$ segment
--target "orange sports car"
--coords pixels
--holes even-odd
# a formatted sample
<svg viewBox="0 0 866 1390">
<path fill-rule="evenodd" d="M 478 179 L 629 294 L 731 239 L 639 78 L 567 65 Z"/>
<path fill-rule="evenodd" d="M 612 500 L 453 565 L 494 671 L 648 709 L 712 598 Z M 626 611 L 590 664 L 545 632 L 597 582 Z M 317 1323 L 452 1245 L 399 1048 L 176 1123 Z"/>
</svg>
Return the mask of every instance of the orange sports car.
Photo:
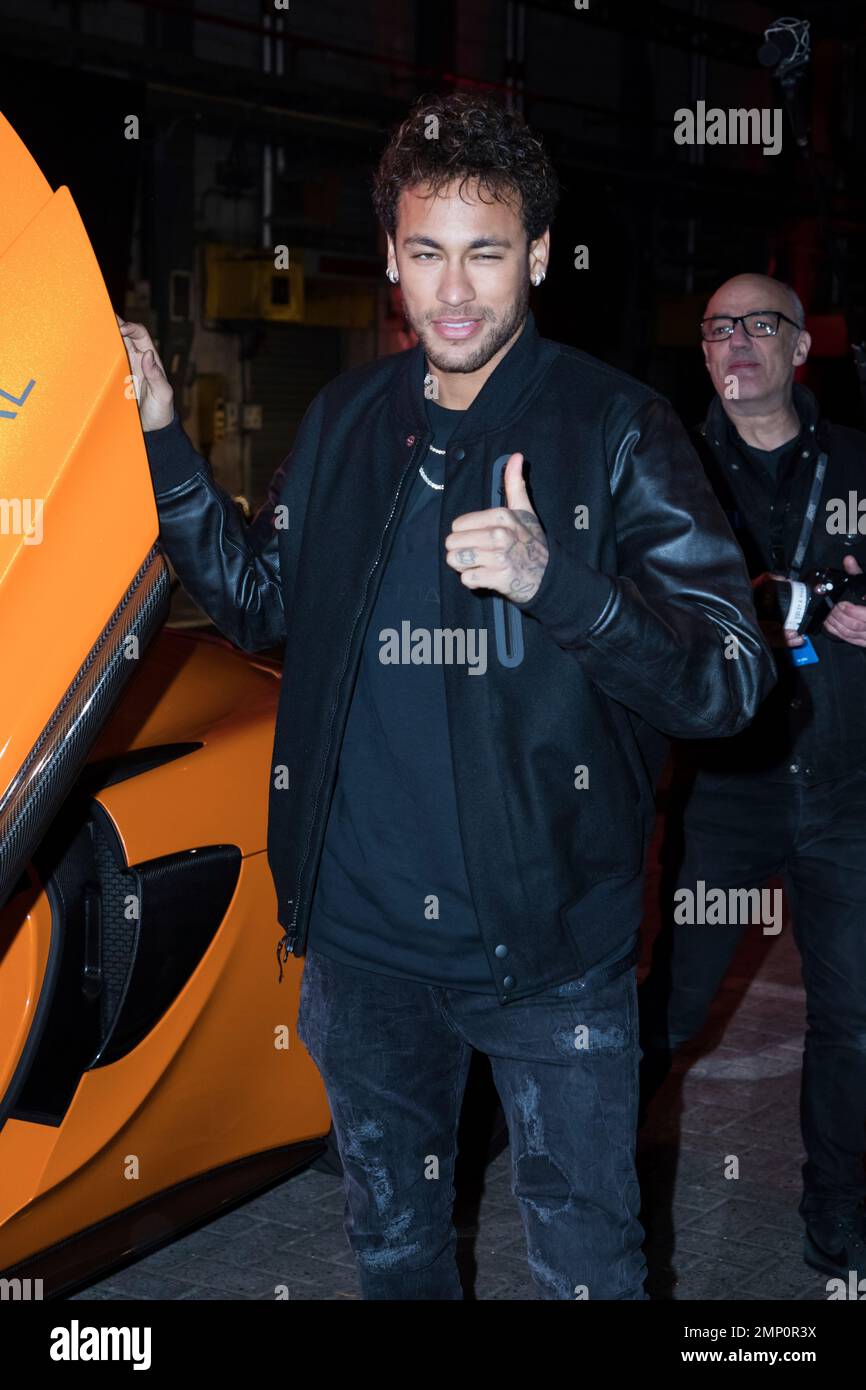
<svg viewBox="0 0 866 1390">
<path fill-rule="evenodd" d="M 329 1113 L 321 1078 L 294 1031 L 302 961 L 288 960 L 280 985 L 269 942 L 278 931 L 275 896 L 266 858 L 267 792 L 280 672 L 278 662 L 242 654 L 220 637 L 165 629 L 171 578 L 157 544 L 157 515 L 126 353 L 101 274 L 68 188 L 52 190 L 12 128 L 0 114 L 0 278 L 0 646 L 7 670 L 0 686 L 0 1277 L 42 1280 L 41 1297 L 58 1296 L 284 1176 L 328 1149 Z"/>
</svg>

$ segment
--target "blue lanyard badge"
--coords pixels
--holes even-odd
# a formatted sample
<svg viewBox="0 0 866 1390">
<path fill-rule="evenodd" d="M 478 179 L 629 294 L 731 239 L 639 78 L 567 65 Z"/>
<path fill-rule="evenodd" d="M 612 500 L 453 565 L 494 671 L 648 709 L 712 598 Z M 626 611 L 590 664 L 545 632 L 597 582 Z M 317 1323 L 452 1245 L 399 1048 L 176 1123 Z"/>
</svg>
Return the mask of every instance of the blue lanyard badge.
<svg viewBox="0 0 866 1390">
<path fill-rule="evenodd" d="M 809 637 L 804 635 L 802 646 L 787 649 L 794 666 L 799 667 L 815 664 L 820 660 Z"/>
</svg>

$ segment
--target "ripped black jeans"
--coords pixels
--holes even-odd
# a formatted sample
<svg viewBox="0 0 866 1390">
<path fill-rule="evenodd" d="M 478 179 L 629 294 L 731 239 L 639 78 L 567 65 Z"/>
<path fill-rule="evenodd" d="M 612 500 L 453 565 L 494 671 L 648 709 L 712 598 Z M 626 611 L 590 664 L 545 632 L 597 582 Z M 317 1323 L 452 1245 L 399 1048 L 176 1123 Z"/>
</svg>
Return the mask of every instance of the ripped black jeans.
<svg viewBox="0 0 866 1390">
<path fill-rule="evenodd" d="M 512 1166 L 512 1189 L 520 1205 L 532 1278 L 541 1299 L 643 1300 L 646 1270 L 634 1158 L 637 1116 L 639 1051 L 635 967 L 594 988 L 591 974 L 502 1006 L 496 997 L 357 970 L 307 948 L 301 991 L 297 1032 L 323 1077 L 344 1172 L 346 1233 L 356 1257 L 364 1300 L 458 1300 L 464 1298 L 456 1264 L 456 1233 L 452 1219 L 457 1127 L 473 1048 L 488 1055 L 508 1126 Z"/>
</svg>

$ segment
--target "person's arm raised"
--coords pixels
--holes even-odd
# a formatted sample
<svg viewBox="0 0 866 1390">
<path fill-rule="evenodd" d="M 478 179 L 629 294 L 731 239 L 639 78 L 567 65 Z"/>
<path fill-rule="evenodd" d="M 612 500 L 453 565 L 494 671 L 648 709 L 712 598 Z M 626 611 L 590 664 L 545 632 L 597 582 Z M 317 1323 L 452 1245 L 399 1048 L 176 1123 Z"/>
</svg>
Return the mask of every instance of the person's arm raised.
<svg viewBox="0 0 866 1390">
<path fill-rule="evenodd" d="M 187 592 L 218 629 L 241 649 L 252 652 L 283 643 L 286 633 L 279 563 L 279 529 L 289 523 L 280 499 L 284 477 L 299 446 L 315 448 L 321 426 L 320 396 L 308 408 L 291 453 L 285 457 L 272 477 L 265 502 L 248 524 L 230 495 L 216 482 L 206 459 L 197 452 L 183 428 L 174 406 L 174 394 L 146 327 L 117 318 L 133 375 L 158 514 L 161 544 Z"/>
<path fill-rule="evenodd" d="M 667 401 L 657 396 L 644 402 L 611 441 L 611 484 L 617 540 L 618 572 L 609 576 L 569 557 L 553 536 L 545 538 L 549 553 L 540 585 L 524 608 L 544 625 L 557 643 L 573 653 L 595 685 L 667 736 L 681 738 L 726 738 L 743 730 L 778 679 L 775 663 L 758 624 L 743 556 L 684 429 Z"/>
</svg>

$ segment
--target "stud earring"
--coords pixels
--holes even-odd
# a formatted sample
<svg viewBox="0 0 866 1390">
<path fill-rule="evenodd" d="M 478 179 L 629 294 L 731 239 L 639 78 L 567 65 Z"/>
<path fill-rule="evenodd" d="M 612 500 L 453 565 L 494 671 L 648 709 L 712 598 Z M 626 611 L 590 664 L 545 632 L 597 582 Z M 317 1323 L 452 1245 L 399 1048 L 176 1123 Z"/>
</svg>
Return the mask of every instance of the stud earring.
<svg viewBox="0 0 866 1390">
<path fill-rule="evenodd" d="M 389 267 L 386 272 L 387 277 L 392 284 L 396 284 L 399 279 L 399 275 L 397 271 Z"/>
<path fill-rule="evenodd" d="M 541 272 L 532 277 L 532 282 L 535 287 L 537 287 L 542 283 L 545 278 L 545 272 Z"/>
</svg>

